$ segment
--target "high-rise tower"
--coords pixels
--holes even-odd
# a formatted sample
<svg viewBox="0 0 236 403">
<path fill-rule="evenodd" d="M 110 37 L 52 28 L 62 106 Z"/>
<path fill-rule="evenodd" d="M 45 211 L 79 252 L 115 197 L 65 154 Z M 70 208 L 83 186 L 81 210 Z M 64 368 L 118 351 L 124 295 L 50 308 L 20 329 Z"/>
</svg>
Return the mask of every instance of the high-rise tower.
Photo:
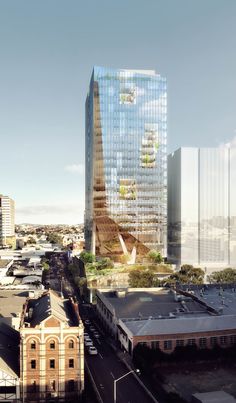
<svg viewBox="0 0 236 403">
<path fill-rule="evenodd" d="M 198 267 L 207 268 L 236 267 L 236 192 L 235 188 L 236 176 L 236 147 L 221 146 L 216 148 L 205 148 L 183 147 L 168 156 L 168 260 L 180 266 L 184 264 L 191 264 Z"/>
<path fill-rule="evenodd" d="M 10 246 L 15 247 L 15 204 L 13 200 L 9 197 L 8 196 L 4 196 L 0 194 L 0 247 L 5 246 Z"/>
<path fill-rule="evenodd" d="M 167 156 L 166 152 L 167 130 L 167 98 L 166 79 L 151 70 L 138 70 L 110 69 L 102 67 L 95 67 L 92 74 L 89 91 L 86 102 L 86 190 L 85 235 L 86 249 L 102 256 L 115 256 L 128 253 L 132 256 L 139 255 L 144 255 L 150 250 L 158 250 L 165 254 L 166 242 L 166 165 Z"/>
</svg>

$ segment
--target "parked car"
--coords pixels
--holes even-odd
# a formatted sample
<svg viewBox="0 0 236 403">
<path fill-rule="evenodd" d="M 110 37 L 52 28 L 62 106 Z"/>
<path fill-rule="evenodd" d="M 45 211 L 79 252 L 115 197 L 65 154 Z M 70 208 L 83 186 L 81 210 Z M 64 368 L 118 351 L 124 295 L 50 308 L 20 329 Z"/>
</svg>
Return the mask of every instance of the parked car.
<svg viewBox="0 0 236 403">
<path fill-rule="evenodd" d="M 101 338 L 100 337 L 100 335 L 96 330 L 93 334 L 93 336 L 97 339 Z"/>
<path fill-rule="evenodd" d="M 84 345 L 87 347 L 93 346 L 93 343 L 91 339 L 89 340 L 84 340 Z"/>
<path fill-rule="evenodd" d="M 90 346 L 88 349 L 88 353 L 91 355 L 97 355 L 98 353 L 97 349 L 93 346 Z"/>
<path fill-rule="evenodd" d="M 90 325 L 91 324 L 90 320 L 86 319 L 84 323 L 86 324 L 84 325 Z"/>
<path fill-rule="evenodd" d="M 91 332 L 92 330 L 92 332 L 96 331 L 95 327 L 94 326 L 90 326 L 89 328 Z"/>
</svg>

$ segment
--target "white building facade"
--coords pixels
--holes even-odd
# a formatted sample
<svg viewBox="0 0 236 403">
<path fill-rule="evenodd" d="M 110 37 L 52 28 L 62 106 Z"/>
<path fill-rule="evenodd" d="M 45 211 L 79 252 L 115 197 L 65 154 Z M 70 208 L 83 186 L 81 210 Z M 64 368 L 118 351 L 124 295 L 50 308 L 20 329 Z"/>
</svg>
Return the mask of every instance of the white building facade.
<svg viewBox="0 0 236 403">
<path fill-rule="evenodd" d="M 235 187 L 236 179 L 236 148 L 223 147 L 215 148 L 186 148 L 179 149 L 168 156 L 168 259 L 177 265 L 190 264 L 204 268 L 212 267 L 217 268 L 236 267 L 236 191 Z"/>
<path fill-rule="evenodd" d="M 13 200 L 9 197 L 8 196 L 0 195 L 0 246 L 5 246 L 9 244 L 12 244 L 12 241 L 15 237 L 15 204 Z"/>
</svg>

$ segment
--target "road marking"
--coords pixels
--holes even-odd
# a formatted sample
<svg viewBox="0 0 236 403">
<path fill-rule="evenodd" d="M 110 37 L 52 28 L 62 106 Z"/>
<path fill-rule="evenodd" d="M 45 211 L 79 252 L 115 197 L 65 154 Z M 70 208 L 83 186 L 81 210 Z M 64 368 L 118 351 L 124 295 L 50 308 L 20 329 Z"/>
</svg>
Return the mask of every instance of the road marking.
<svg viewBox="0 0 236 403">
<path fill-rule="evenodd" d="M 112 372 L 110 372 L 111 375 L 114 380 L 115 378 Z"/>
<path fill-rule="evenodd" d="M 102 360 L 103 358 L 103 357 L 99 352 L 99 356 L 101 357 Z"/>
</svg>

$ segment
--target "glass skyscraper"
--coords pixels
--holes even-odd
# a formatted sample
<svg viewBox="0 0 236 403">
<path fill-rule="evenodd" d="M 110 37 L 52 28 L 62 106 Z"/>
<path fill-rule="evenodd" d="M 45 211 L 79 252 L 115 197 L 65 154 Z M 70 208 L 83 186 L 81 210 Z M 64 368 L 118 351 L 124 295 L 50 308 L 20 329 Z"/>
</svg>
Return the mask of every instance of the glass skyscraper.
<svg viewBox="0 0 236 403">
<path fill-rule="evenodd" d="M 166 221 L 167 199 L 166 195 L 167 167 L 167 153 L 166 149 L 167 133 L 167 98 L 166 79 L 151 70 L 137 70 L 113 69 L 101 67 L 94 67 L 86 103 L 86 199 L 85 222 L 85 241 L 86 249 L 102 256 L 118 256 L 127 253 L 131 255 L 144 255 L 150 250 L 158 250 L 165 254 L 166 242 Z"/>
<path fill-rule="evenodd" d="M 183 147 L 168 156 L 168 259 L 179 265 L 187 263 L 204 267 L 219 267 L 236 266 L 236 192 L 235 188 L 236 178 L 236 148 L 221 147 L 217 148 L 187 148 Z"/>
</svg>

